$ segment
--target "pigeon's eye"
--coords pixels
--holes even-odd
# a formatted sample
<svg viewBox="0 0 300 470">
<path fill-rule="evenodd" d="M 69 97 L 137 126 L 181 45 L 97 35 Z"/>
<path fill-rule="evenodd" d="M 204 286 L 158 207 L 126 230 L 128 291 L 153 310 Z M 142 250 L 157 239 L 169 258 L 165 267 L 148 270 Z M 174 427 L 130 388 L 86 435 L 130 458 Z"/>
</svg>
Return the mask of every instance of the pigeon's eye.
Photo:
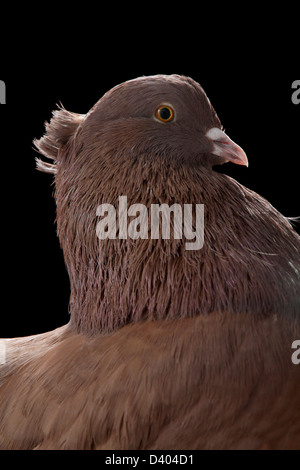
<svg viewBox="0 0 300 470">
<path fill-rule="evenodd" d="M 155 113 L 156 118 L 161 121 L 164 122 L 169 122 L 173 120 L 174 118 L 174 112 L 173 108 L 168 105 L 162 105 L 158 107 Z"/>
</svg>

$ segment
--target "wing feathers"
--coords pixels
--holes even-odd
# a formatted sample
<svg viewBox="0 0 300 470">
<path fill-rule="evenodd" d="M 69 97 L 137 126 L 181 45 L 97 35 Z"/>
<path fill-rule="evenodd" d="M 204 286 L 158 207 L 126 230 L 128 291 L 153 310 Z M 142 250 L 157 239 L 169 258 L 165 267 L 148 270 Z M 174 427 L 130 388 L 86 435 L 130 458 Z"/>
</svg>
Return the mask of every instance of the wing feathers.
<svg viewBox="0 0 300 470">
<path fill-rule="evenodd" d="M 141 323 L 126 326 L 112 335 L 92 338 L 74 334 L 66 327 L 49 336 L 40 335 L 35 348 L 33 340 L 21 339 L 14 345 L 19 351 L 28 349 L 29 360 L 23 352 L 19 364 L 11 350 L 12 364 L 0 390 L 0 448 L 41 449 L 174 449 L 246 448 L 300 448 L 300 368 L 291 363 L 291 345 L 299 331 L 297 325 L 293 328 L 286 323 L 276 321 L 276 316 L 255 318 L 248 315 L 211 314 L 207 317 L 169 321 Z"/>
</svg>

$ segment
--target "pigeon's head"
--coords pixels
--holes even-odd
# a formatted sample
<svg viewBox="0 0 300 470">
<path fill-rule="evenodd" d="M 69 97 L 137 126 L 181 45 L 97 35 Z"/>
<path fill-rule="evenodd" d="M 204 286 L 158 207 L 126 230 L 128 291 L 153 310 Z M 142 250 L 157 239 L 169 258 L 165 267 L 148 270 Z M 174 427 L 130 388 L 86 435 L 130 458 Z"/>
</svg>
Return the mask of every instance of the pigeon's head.
<svg viewBox="0 0 300 470">
<path fill-rule="evenodd" d="M 174 291 L 182 293 L 182 281 L 193 287 L 198 274 L 198 264 L 191 258 L 186 262 L 187 272 L 178 261 L 182 260 L 183 240 L 142 238 L 135 240 L 120 234 L 120 224 L 116 219 L 113 223 L 121 238 L 99 240 L 97 236 L 97 207 L 108 204 L 112 214 L 117 214 L 119 196 L 125 195 L 131 209 L 141 203 L 150 210 L 152 204 L 163 203 L 170 204 L 211 204 L 211 200 L 219 201 L 218 185 L 224 183 L 225 175 L 211 171 L 212 166 L 230 161 L 246 165 L 247 159 L 242 149 L 232 142 L 223 131 L 217 116 L 201 86 L 190 78 L 174 75 L 159 75 L 143 77 L 120 84 L 105 94 L 86 115 L 71 113 L 63 108 L 55 111 L 43 137 L 34 143 L 41 153 L 55 162 L 49 163 L 37 160 L 37 169 L 55 174 L 55 189 L 57 230 L 70 278 L 71 289 L 70 308 L 72 319 L 78 331 L 109 331 L 134 319 L 155 318 L 158 313 L 163 316 L 169 310 L 183 316 L 187 312 L 200 310 L 196 302 L 190 309 Z M 165 302 L 166 291 L 173 298 Z M 196 272 L 189 270 L 192 265 L 197 267 Z M 213 187 L 214 180 L 218 180 L 216 188 Z M 170 252 L 172 257 L 161 255 Z M 162 285 L 157 293 L 159 281 Z"/>
<path fill-rule="evenodd" d="M 248 165 L 247 158 L 243 150 L 224 133 L 218 117 L 204 91 L 200 85 L 189 77 L 174 75 L 157 75 L 138 78 L 122 83 L 109 91 L 94 105 L 87 115 L 78 115 L 62 109 L 55 111 L 44 138 L 37 142 L 37 146 L 42 153 L 58 162 L 71 144 L 75 145 L 74 159 L 79 152 L 98 154 L 100 158 L 109 158 L 113 154 L 120 159 L 133 160 L 146 156 L 154 160 L 163 156 L 171 163 L 202 165 L 210 167 L 230 161 L 242 165 Z M 53 166 L 39 162 L 38 167 L 45 171 L 55 171 Z"/>
</svg>

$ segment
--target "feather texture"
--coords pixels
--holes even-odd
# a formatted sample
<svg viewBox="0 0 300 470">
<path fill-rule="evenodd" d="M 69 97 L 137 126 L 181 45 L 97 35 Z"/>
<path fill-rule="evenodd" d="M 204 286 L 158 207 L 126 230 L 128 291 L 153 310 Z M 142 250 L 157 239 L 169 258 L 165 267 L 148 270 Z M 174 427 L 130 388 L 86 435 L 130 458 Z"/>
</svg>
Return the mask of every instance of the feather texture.
<svg viewBox="0 0 300 470">
<path fill-rule="evenodd" d="M 38 169 L 55 175 L 58 234 L 71 282 L 70 323 L 55 331 L 31 337 L 5 340 L 6 361 L 0 368 L 0 449 L 300 449 L 300 368 L 291 362 L 293 340 L 300 339 L 300 241 L 289 220 L 281 214 L 266 200 L 227 176 L 213 171 L 212 166 L 225 162 L 221 152 L 214 154 L 215 143 L 207 137 L 208 130 L 215 127 L 222 136 L 220 121 L 200 85 L 188 77 L 158 75 L 130 81 L 116 87 L 101 98 L 86 116 L 71 113 L 62 108 L 54 112 L 45 134 L 35 145 L 41 153 L 54 163 L 37 162 Z M 185 251 L 186 239 L 113 239 L 99 240 L 96 234 L 97 206 L 103 203 L 117 204 L 119 195 L 127 195 L 128 205 L 141 202 L 149 209 L 152 204 L 204 204 L 204 244 L 201 250 Z M 160 123 L 154 117 L 156 108 L 163 103 L 174 106 L 174 123 Z"/>
<path fill-rule="evenodd" d="M 112 335 L 105 335 L 92 338 L 77 334 L 68 327 L 25 339 L 8 340 L 7 351 L 9 366 L 1 389 L 0 420 L 1 449 L 234 449 L 299 449 L 300 435 L 300 397 L 299 390 L 300 370 L 290 361 L 291 351 L 288 346 L 299 331 L 299 326 L 273 316 L 211 313 L 213 314 L 192 319 L 147 322 L 126 326 Z"/>
</svg>

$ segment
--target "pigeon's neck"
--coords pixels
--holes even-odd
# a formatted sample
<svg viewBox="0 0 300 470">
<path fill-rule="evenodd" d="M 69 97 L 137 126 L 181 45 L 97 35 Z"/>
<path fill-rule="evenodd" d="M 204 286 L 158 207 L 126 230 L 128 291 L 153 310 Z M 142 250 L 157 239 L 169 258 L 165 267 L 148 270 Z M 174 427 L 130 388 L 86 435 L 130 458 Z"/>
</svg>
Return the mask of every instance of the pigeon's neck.
<svg viewBox="0 0 300 470">
<path fill-rule="evenodd" d="M 73 181 L 69 188 L 57 177 L 57 209 L 58 231 L 71 281 L 71 324 L 78 331 L 90 334 L 111 332 L 131 322 L 191 317 L 216 311 L 259 313 L 299 311 L 299 237 L 294 233 L 289 224 L 267 201 L 225 176 L 210 170 L 186 166 L 175 169 L 165 166 L 156 169 L 144 162 L 136 168 L 114 173 L 112 179 L 98 180 L 97 188 L 83 184 L 82 180 Z M 177 203 L 182 210 L 182 237 L 174 237 L 174 219 L 171 215 L 170 238 L 163 239 L 160 232 L 159 238 L 151 238 L 151 208 L 154 204 L 168 208 Z M 191 249 L 191 233 L 184 230 L 184 204 L 190 205 L 193 216 L 191 230 L 199 233 L 198 245 Z M 114 220 L 110 220 L 111 237 L 101 239 L 101 221 L 109 214 L 109 208 L 113 208 L 111 214 Z M 143 211 L 146 207 L 148 218 L 147 232 L 137 224 L 137 218 Z M 198 222 L 204 222 L 203 240 L 201 244 L 201 226 L 197 227 L 196 212 L 197 205 L 205 208 L 203 220 L 200 209 Z M 137 236 L 139 230 L 143 237 Z"/>
</svg>

